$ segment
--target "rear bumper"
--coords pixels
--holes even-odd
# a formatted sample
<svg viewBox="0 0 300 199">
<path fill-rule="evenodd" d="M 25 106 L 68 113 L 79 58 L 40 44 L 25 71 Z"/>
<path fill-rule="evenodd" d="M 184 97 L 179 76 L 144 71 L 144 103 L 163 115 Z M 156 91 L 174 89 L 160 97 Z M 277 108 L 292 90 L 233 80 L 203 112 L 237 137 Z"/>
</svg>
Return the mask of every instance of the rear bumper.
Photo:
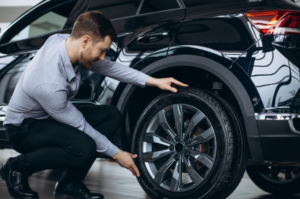
<svg viewBox="0 0 300 199">
<path fill-rule="evenodd" d="M 300 114 L 271 114 L 267 114 L 261 115 L 256 115 L 257 122 L 261 144 L 264 158 L 265 160 L 276 161 L 295 161 L 300 160 L 300 134 L 293 132 L 289 123 L 289 119 L 297 117 L 298 119 L 292 121 L 296 130 L 300 130 L 299 127 L 300 122 L 299 121 Z"/>
</svg>

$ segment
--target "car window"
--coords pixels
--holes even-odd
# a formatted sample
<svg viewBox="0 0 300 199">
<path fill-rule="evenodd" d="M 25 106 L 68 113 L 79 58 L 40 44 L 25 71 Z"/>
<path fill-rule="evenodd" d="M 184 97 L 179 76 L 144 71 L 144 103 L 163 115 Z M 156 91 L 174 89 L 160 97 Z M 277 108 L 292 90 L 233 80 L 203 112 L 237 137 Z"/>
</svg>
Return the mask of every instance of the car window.
<svg viewBox="0 0 300 199">
<path fill-rule="evenodd" d="M 246 2 L 249 0 L 182 0 L 184 5 L 188 8 L 189 7 L 204 5 L 208 4 L 219 3 L 227 3 L 238 2 L 242 2 L 242 1 Z"/>
<path fill-rule="evenodd" d="M 153 12 L 156 12 L 166 10 L 178 8 L 180 8 L 176 0 L 164 0 L 163 2 L 160 0 L 145 0 L 142 6 L 140 13 L 141 14 Z"/>
<path fill-rule="evenodd" d="M 63 29 L 65 23 L 76 2 L 77 1 L 73 1 L 68 3 L 67 3 L 54 8 L 36 19 L 20 31 L 8 42 L 11 42 L 21 40 L 37 36 L 49 33 L 58 31 Z"/>
<path fill-rule="evenodd" d="M 91 4 L 90 5 L 89 10 L 95 10 L 99 11 L 103 14 L 109 19 L 123 18 L 124 17 L 136 15 L 140 2 L 140 0 L 113 0 L 115 1 L 109 0 L 92 0 Z"/>
<path fill-rule="evenodd" d="M 0 65 L 2 65 L 2 69 L 5 67 L 9 66 L 10 67 L 4 75 L 2 73 L 0 80 L 0 106 L 5 106 L 8 104 L 11 97 L 14 91 L 16 85 L 22 73 L 25 69 L 29 62 L 29 58 L 30 54 L 23 54 L 19 55 L 11 56 L 8 57 L 0 58 Z M 3 73 L 3 70 L 0 72 Z"/>
</svg>

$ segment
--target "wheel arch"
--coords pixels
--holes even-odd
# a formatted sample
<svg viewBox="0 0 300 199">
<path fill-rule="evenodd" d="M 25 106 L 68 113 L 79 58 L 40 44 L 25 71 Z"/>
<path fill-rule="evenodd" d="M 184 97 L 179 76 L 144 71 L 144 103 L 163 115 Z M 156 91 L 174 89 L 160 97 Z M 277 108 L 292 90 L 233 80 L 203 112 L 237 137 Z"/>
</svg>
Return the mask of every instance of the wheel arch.
<svg viewBox="0 0 300 199">
<path fill-rule="evenodd" d="M 255 118 L 255 114 L 254 109 L 247 91 L 243 85 L 239 80 L 228 68 L 221 64 L 211 59 L 204 57 L 193 55 L 177 55 L 175 56 L 170 56 L 159 60 L 147 66 L 141 70 L 144 73 L 151 75 L 165 69 L 169 69 L 178 66 L 187 66 L 196 68 L 201 69 L 213 74 L 226 84 L 233 94 L 238 103 L 242 116 L 244 124 L 245 129 L 247 134 L 247 139 L 250 152 L 253 161 L 264 161 L 262 150 L 260 142 L 258 129 Z M 122 114 L 125 114 L 127 105 L 132 95 L 137 87 L 133 85 L 126 85 L 121 94 L 117 103 L 118 108 Z"/>
</svg>

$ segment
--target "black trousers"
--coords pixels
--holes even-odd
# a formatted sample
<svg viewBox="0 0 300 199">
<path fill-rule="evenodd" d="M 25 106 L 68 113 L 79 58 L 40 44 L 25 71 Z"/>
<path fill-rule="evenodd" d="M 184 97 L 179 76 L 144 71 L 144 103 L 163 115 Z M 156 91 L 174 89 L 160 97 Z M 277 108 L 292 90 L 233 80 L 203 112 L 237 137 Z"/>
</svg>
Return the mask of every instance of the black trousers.
<svg viewBox="0 0 300 199">
<path fill-rule="evenodd" d="M 24 120 L 21 126 L 13 126 L 6 130 L 9 142 L 15 150 L 22 154 L 12 159 L 11 163 L 13 169 L 29 176 L 36 172 L 48 169 L 59 169 L 66 168 L 66 169 L 60 180 L 68 179 L 70 181 L 77 179 L 83 180 L 97 157 L 96 145 L 93 139 L 83 132 L 71 126 L 64 124 L 52 119 L 38 120 L 31 118 Z M 110 140 L 111 140 L 121 124 L 121 115 L 119 111 L 115 106 L 105 105 L 90 105 L 78 106 L 77 104 L 77 109 L 82 113 L 88 123 L 95 129 L 102 133 Z"/>
</svg>

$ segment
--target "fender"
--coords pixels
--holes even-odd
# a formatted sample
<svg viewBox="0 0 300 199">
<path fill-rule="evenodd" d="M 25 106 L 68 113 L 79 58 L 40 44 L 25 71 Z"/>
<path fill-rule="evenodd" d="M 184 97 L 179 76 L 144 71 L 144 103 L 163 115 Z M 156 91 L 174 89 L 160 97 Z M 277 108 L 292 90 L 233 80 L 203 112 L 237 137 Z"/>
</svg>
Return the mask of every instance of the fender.
<svg viewBox="0 0 300 199">
<path fill-rule="evenodd" d="M 193 67 L 208 71 L 216 76 L 220 79 L 230 88 L 236 99 L 240 107 L 247 134 L 247 138 L 251 156 L 252 156 L 252 160 L 256 162 L 264 160 L 261 146 L 259 136 L 258 129 L 255 118 L 255 114 L 254 109 L 248 94 L 246 90 L 242 84 L 236 76 L 227 68 L 223 65 L 215 61 L 208 58 L 194 55 L 178 55 L 176 56 L 170 56 L 159 60 L 149 65 L 143 69 L 141 71 L 149 75 L 151 75 L 161 70 L 171 68 L 178 66 L 186 66 Z M 128 84 L 124 89 L 118 101 L 117 106 L 123 115 L 126 106 L 132 94 L 136 88 L 136 86 Z"/>
</svg>

